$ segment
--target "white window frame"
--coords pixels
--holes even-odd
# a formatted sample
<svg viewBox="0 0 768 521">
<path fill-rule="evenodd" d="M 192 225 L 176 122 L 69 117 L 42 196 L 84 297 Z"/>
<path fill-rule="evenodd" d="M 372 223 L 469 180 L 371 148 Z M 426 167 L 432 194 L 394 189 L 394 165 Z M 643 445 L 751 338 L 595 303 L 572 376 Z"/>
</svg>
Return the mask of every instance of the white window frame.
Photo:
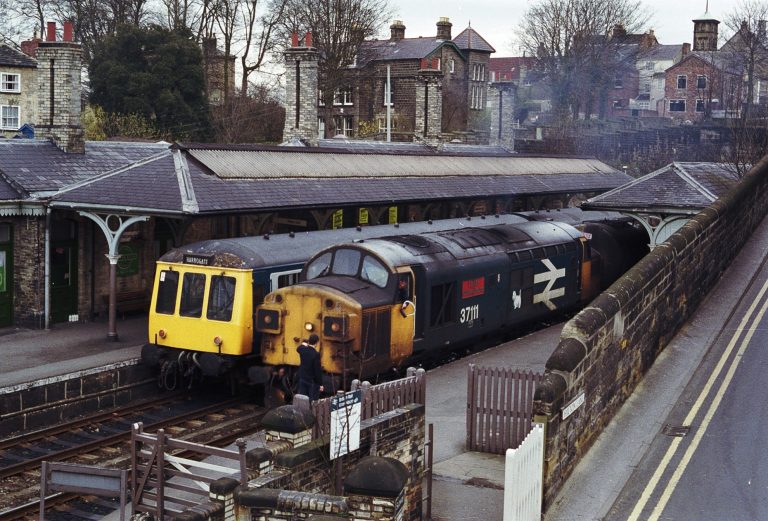
<svg viewBox="0 0 768 521">
<path fill-rule="evenodd" d="M 705 75 L 697 75 L 696 82 L 696 88 L 702 90 L 706 89 L 708 84 L 708 77 Z M 699 86 L 700 80 L 702 79 L 704 80 L 704 84 L 703 86 Z"/>
<path fill-rule="evenodd" d="M 679 90 L 683 90 L 687 89 L 687 75 L 677 75 L 677 77 L 676 88 Z M 684 84 L 682 87 L 680 86 L 681 82 L 681 80 L 682 80 Z"/>
<path fill-rule="evenodd" d="M 0 105 L 0 129 L 17 131 L 21 126 L 21 113 L 20 106 L 16 105 Z M 10 124 L 11 116 L 9 115 L 10 109 L 15 109 L 15 116 L 16 124 L 15 126 Z"/>
<path fill-rule="evenodd" d="M 455 73 L 455 60 L 452 58 L 451 57 L 449 64 L 449 72 L 451 73 Z"/>
<path fill-rule="evenodd" d="M 354 131 L 354 123 L 353 116 L 343 115 L 334 116 L 336 127 L 336 134 L 342 134 L 346 137 L 353 137 Z"/>
<path fill-rule="evenodd" d="M 0 75 L 0 92 L 15 93 L 21 93 L 21 75 L 18 73 L 8 73 L 2 72 Z"/>
<path fill-rule="evenodd" d="M 703 99 L 696 99 L 695 102 L 695 112 L 698 113 L 704 113 L 706 110 L 706 101 Z"/>
<path fill-rule="evenodd" d="M 353 105 L 353 89 L 350 85 L 336 90 L 334 94 L 334 100 L 333 102 L 334 106 L 349 106 Z"/>
</svg>

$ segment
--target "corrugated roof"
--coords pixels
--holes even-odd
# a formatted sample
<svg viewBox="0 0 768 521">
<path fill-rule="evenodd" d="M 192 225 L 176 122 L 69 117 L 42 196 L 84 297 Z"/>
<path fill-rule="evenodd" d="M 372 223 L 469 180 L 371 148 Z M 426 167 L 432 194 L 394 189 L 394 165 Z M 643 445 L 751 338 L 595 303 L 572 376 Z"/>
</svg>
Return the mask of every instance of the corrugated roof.
<svg viewBox="0 0 768 521">
<path fill-rule="evenodd" d="M 590 199 L 583 204 L 584 208 L 639 209 L 652 210 L 662 208 L 672 211 L 676 209 L 683 211 L 691 210 L 696 211 L 710 205 L 714 201 L 723 195 L 738 182 L 738 176 L 731 165 L 722 163 L 683 162 L 673 163 L 610 191 Z"/>
<path fill-rule="evenodd" d="M 439 156 L 373 154 L 322 154 L 299 152 L 292 148 L 291 152 L 190 149 L 189 154 L 217 176 L 230 179 L 299 178 L 364 178 L 401 177 L 435 177 L 458 176 L 467 177 L 502 176 L 528 174 L 544 175 L 566 173 L 608 173 L 614 170 L 596 159 L 524 157 Z"/>
</svg>

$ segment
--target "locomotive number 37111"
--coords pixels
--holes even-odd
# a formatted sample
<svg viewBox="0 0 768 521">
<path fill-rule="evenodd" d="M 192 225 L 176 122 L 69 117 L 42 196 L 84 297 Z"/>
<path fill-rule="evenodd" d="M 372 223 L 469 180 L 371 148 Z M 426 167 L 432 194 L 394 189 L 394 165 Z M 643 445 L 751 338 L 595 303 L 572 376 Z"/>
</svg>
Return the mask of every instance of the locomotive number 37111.
<svg viewBox="0 0 768 521">
<path fill-rule="evenodd" d="M 479 318 L 479 304 L 474 305 L 465 307 L 460 310 L 460 323 L 470 322 L 474 320 Z"/>
</svg>

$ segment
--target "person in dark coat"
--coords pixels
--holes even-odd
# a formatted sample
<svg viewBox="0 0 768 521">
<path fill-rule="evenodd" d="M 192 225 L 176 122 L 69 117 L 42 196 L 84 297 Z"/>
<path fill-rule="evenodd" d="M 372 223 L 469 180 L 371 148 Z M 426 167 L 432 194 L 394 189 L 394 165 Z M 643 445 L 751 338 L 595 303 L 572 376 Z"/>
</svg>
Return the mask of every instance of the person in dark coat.
<svg viewBox="0 0 768 521">
<path fill-rule="evenodd" d="M 307 396 L 313 401 L 318 399 L 319 393 L 323 391 L 322 380 L 322 371 L 320 361 L 320 355 L 316 348 L 319 338 L 316 334 L 311 334 L 308 340 L 303 341 L 297 349 L 300 356 L 300 364 L 298 374 L 298 394 L 302 394 Z"/>
</svg>

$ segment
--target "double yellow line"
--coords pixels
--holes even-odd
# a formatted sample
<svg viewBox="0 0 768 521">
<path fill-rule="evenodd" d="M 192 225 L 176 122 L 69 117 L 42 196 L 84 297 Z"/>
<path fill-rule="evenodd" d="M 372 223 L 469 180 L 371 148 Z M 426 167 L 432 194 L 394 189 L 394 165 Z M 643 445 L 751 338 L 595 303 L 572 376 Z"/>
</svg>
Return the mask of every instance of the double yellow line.
<svg viewBox="0 0 768 521">
<path fill-rule="evenodd" d="M 710 402 L 702 421 L 672 476 L 662 491 L 658 501 L 647 521 L 658 521 L 706 431 L 734 376 L 737 368 L 753 336 L 757 326 L 762 320 L 768 309 L 768 300 L 763 300 L 768 287 L 768 279 L 766 281 L 740 322 L 729 343 L 685 419 L 683 424 L 690 426 L 698 415 L 721 373 L 728 363 L 734 348 L 739 347 L 735 357 L 731 361 L 724 378 Z M 660 463 L 637 502 L 627 521 L 638 521 L 656 488 L 682 443 L 682 438 L 675 438 L 670 445 Z M 761 301 L 759 312 L 754 313 Z"/>
</svg>

